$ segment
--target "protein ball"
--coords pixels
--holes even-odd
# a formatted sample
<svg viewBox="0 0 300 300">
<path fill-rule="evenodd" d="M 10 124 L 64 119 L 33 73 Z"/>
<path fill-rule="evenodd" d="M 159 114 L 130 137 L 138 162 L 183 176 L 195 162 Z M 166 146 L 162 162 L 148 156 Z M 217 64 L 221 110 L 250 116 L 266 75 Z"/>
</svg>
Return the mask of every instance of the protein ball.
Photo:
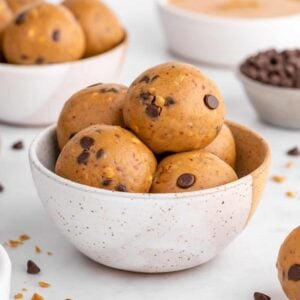
<svg viewBox="0 0 300 300">
<path fill-rule="evenodd" d="M 126 125 L 150 147 L 157 154 L 165 152 L 180 152 L 204 148 L 213 141 L 221 129 L 224 122 L 225 112 L 225 106 L 221 95 L 214 83 L 193 66 L 179 63 L 166 63 L 152 68 L 146 71 L 137 78 L 129 88 L 125 102 L 123 112 L 124 118 Z"/>
<path fill-rule="evenodd" d="M 151 190 L 152 193 L 176 193 L 196 191 L 215 187 L 232 182 L 238 179 L 238 178 L 235 172 L 229 165 L 213 154 L 201 150 L 199 151 L 193 151 L 176 154 L 169 156 L 161 161 L 158 166 L 153 182 Z"/>
<path fill-rule="evenodd" d="M 148 192 L 151 186 L 154 173 L 156 169 L 156 160 L 152 152 L 134 135 L 130 132 L 118 126 L 100 125 L 94 125 L 81 131 L 67 143 L 60 154 L 56 164 L 55 171 L 57 175 L 82 184 L 114 191 L 127 192 L 144 193 Z"/>
<path fill-rule="evenodd" d="M 214 154 L 231 166 L 233 168 L 235 168 L 236 160 L 236 147 L 234 138 L 232 133 L 228 126 L 225 123 L 215 140 L 204 149 L 206 151 Z"/>
<path fill-rule="evenodd" d="M 290 300 L 300 300 L 300 226 L 290 233 L 282 245 L 280 249 L 278 258 L 277 262 L 278 276 L 280 282 L 285 293 Z"/>
<path fill-rule="evenodd" d="M 100 124 L 124 126 L 122 110 L 127 90 L 126 86 L 115 84 L 97 84 L 80 91 L 73 95 L 65 104 L 59 116 L 57 128 L 57 136 L 60 149 L 77 133 L 83 129 L 93 125 Z"/>
<path fill-rule="evenodd" d="M 111 49 L 121 42 L 125 34 L 122 26 L 115 15 L 105 4 L 98 0 L 65 0 L 63 3 L 67 8 L 71 10 L 81 25 L 85 34 L 86 40 L 86 47 L 85 56 L 90 56 L 99 54 Z"/>
<path fill-rule="evenodd" d="M 13 18 L 13 14 L 5 1 L 6 0 L 0 0 L 0 52 L 2 52 L 2 48 L 3 34 L 4 31 Z"/>
<path fill-rule="evenodd" d="M 77 60 L 81 58 L 85 49 L 85 40 L 83 32 L 79 24 L 69 10 L 61 5 L 57 5 L 44 3 L 32 7 L 20 13 L 15 19 L 7 28 L 4 35 L 4 53 L 8 62 L 18 64 L 41 64 L 65 62 Z"/>
</svg>

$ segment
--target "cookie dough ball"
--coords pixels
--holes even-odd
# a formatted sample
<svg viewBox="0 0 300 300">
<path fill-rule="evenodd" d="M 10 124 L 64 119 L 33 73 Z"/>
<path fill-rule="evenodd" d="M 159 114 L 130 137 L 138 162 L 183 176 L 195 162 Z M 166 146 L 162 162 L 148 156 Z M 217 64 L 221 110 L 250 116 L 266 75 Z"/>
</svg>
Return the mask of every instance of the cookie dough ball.
<svg viewBox="0 0 300 300">
<path fill-rule="evenodd" d="M 236 160 L 236 147 L 234 138 L 232 133 L 228 126 L 225 123 L 215 140 L 204 149 L 206 151 L 214 154 L 231 166 L 233 168 L 235 168 Z"/>
<path fill-rule="evenodd" d="M 134 135 L 130 132 L 118 126 L 100 125 L 93 125 L 81 131 L 70 140 L 63 149 L 57 161 L 55 170 L 58 175 L 68 179 L 82 184 L 114 191 L 144 193 L 149 191 L 156 167 L 156 160 L 152 152 Z"/>
<path fill-rule="evenodd" d="M 7 28 L 4 35 L 4 53 L 9 63 L 20 64 L 40 64 L 64 62 L 77 60 L 82 57 L 85 49 L 85 40 L 83 32 L 78 22 L 68 9 L 61 5 L 43 4 L 34 6 L 20 13 L 15 19 Z"/>
<path fill-rule="evenodd" d="M 300 300 L 300 226 L 293 231 L 290 234 L 286 239 L 282 245 L 279 254 L 277 263 L 278 275 L 280 281 L 284 291 L 290 300 Z"/>
<path fill-rule="evenodd" d="M 201 150 L 199 151 L 194 151 L 181 153 L 172 155 L 164 159 L 159 163 L 153 182 L 151 190 L 152 193 L 175 193 L 196 191 L 216 187 L 237 180 L 238 178 L 235 172 L 230 166 L 213 154 Z"/>
<path fill-rule="evenodd" d="M 26 9 L 30 7 L 31 6 L 41 3 L 42 3 L 42 0 L 7 0 L 7 2 L 14 14 L 19 14 L 21 11 Z"/>
<path fill-rule="evenodd" d="M 111 49 L 121 42 L 124 37 L 124 31 L 120 23 L 115 15 L 105 4 L 98 0 L 66 0 L 62 3 L 72 11 L 82 27 L 86 37 L 86 49 L 85 56 L 90 56 L 102 53 Z"/>
<path fill-rule="evenodd" d="M 124 126 L 122 110 L 127 90 L 126 86 L 115 84 L 96 84 L 80 91 L 71 97 L 66 103 L 59 117 L 57 128 L 57 136 L 60 149 L 62 149 L 69 139 L 73 137 L 79 131 L 92 125 L 100 124 Z"/>
<path fill-rule="evenodd" d="M 224 122 L 225 110 L 223 99 L 214 83 L 194 67 L 186 64 L 176 63 L 167 63 L 152 68 L 146 71 L 136 79 L 130 87 L 125 101 L 123 113 L 126 125 L 144 141 L 155 153 L 172 152 L 180 152 L 192 150 L 201 149 L 205 147 L 212 142 L 219 132 Z"/>
<path fill-rule="evenodd" d="M 3 33 L 5 29 L 12 20 L 13 18 L 13 14 L 12 12 L 5 1 L 6 0 L 0 0 L 0 48 L 1 46 L 0 52 L 2 52 L 2 45 Z"/>
</svg>

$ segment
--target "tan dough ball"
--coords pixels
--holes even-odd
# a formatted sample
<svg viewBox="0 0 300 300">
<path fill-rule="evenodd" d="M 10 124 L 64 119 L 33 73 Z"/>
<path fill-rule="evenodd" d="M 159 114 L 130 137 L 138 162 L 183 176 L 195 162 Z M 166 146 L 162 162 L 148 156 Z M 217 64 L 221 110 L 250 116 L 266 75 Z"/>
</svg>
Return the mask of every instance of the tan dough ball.
<svg viewBox="0 0 300 300">
<path fill-rule="evenodd" d="M 166 63 L 152 68 L 146 71 L 135 80 L 130 87 L 125 101 L 123 113 L 126 125 L 144 141 L 155 153 L 172 152 L 180 152 L 199 149 L 203 148 L 213 141 L 219 132 L 224 122 L 225 110 L 225 106 L 222 97 L 214 83 L 193 66 L 179 63 Z"/>
<path fill-rule="evenodd" d="M 279 254 L 277 263 L 278 275 L 280 282 L 285 293 L 290 300 L 300 300 L 300 226 L 293 231 L 289 235 L 281 246 Z"/>
<path fill-rule="evenodd" d="M 20 64 L 40 64 L 64 62 L 77 60 L 81 58 L 85 49 L 85 40 L 83 32 L 78 22 L 68 9 L 61 5 L 48 4 L 44 3 L 32 7 L 20 13 L 15 19 L 7 28 L 4 35 L 4 53 L 9 63 Z"/>
<path fill-rule="evenodd" d="M 68 142 L 61 152 L 57 161 L 55 171 L 58 175 L 81 184 L 115 191 L 128 192 L 144 193 L 149 191 L 156 168 L 156 160 L 152 152 L 134 135 L 130 132 L 118 126 L 100 125 L 93 125 L 81 131 Z"/>
<path fill-rule="evenodd" d="M 234 138 L 232 133 L 228 126 L 225 123 L 215 140 L 204 149 L 206 151 L 214 154 L 231 166 L 233 168 L 235 168 L 236 160 L 236 147 Z"/>
<path fill-rule="evenodd" d="M 90 56 L 99 54 L 111 49 L 121 42 L 124 37 L 124 31 L 120 23 L 115 15 L 105 4 L 98 0 L 66 0 L 62 3 L 72 11 L 82 27 L 86 37 L 86 49 L 85 56 Z"/>
<path fill-rule="evenodd" d="M 29 8 L 29 7 L 43 2 L 42 0 L 7 0 L 7 2 L 14 14 L 18 14 L 19 13 L 23 10 Z"/>
<path fill-rule="evenodd" d="M 3 33 L 6 28 L 13 18 L 13 14 L 12 12 L 5 1 L 6 0 L 0 0 L 0 49 L 1 47 L 0 52 L 2 52 L 2 47 Z"/>
<path fill-rule="evenodd" d="M 127 90 L 126 86 L 115 84 L 97 84 L 82 90 L 75 94 L 65 103 L 64 107 L 59 116 L 57 128 L 57 136 L 60 149 L 67 143 L 69 139 L 81 130 L 91 125 L 102 124 L 123 126 L 124 124 L 122 110 Z"/>
<path fill-rule="evenodd" d="M 164 159 L 159 163 L 153 182 L 151 190 L 152 193 L 176 193 L 196 191 L 215 187 L 232 182 L 238 179 L 238 178 L 235 172 L 230 166 L 213 154 L 201 150 L 199 151 L 191 151 L 172 155 Z"/>
</svg>

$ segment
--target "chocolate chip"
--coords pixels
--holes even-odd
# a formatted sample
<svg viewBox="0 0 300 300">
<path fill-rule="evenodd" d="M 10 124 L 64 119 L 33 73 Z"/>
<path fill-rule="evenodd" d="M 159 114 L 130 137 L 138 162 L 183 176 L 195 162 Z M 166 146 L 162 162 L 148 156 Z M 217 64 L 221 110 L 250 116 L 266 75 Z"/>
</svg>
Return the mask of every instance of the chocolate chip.
<svg viewBox="0 0 300 300">
<path fill-rule="evenodd" d="M 103 83 L 95 83 L 97 84 L 93 84 L 87 87 L 88 88 L 94 87 L 99 85 L 103 85 Z"/>
<path fill-rule="evenodd" d="M 96 154 L 96 158 L 99 159 L 103 157 L 105 153 L 104 149 L 99 149 Z"/>
<path fill-rule="evenodd" d="M 295 147 L 287 151 L 287 154 L 291 156 L 300 156 L 300 149 L 297 147 Z"/>
<path fill-rule="evenodd" d="M 152 83 L 153 82 L 161 76 L 157 75 L 154 75 L 156 76 L 152 77 L 151 82 Z"/>
<path fill-rule="evenodd" d="M 26 14 L 27 16 L 26 12 L 23 12 L 21 13 L 16 17 L 15 22 L 16 25 L 20 25 L 24 23 L 26 19 Z"/>
<path fill-rule="evenodd" d="M 300 266 L 299 264 L 296 264 L 292 265 L 289 269 L 288 274 L 288 278 L 290 281 L 294 281 L 296 282 L 300 281 Z"/>
<path fill-rule="evenodd" d="M 0 182 L 0 193 L 4 191 L 4 187 Z"/>
<path fill-rule="evenodd" d="M 59 41 L 61 37 L 61 33 L 60 30 L 54 30 L 52 34 L 52 39 L 53 41 L 58 42 Z"/>
<path fill-rule="evenodd" d="M 164 106 L 168 107 L 174 105 L 175 103 L 175 101 L 172 97 L 168 96 L 165 98 L 165 102 Z"/>
<path fill-rule="evenodd" d="M 145 113 L 151 118 L 158 118 L 160 116 L 162 109 L 161 107 L 157 106 L 154 104 L 148 104 L 146 108 Z"/>
<path fill-rule="evenodd" d="M 123 192 L 127 192 L 127 187 L 125 185 L 121 184 L 120 184 L 116 187 L 116 191 Z"/>
<path fill-rule="evenodd" d="M 146 100 L 153 101 L 155 98 L 156 97 L 149 92 L 141 92 L 139 96 L 143 101 L 148 101 Z"/>
<path fill-rule="evenodd" d="M 105 179 L 102 181 L 102 185 L 106 187 L 110 185 L 112 183 L 112 179 Z"/>
<path fill-rule="evenodd" d="M 85 164 L 85 166 L 88 162 L 90 154 L 87 150 L 83 150 L 81 154 L 77 157 L 77 160 L 78 164 Z"/>
<path fill-rule="evenodd" d="M 195 184 L 196 178 L 193 174 L 187 173 L 180 175 L 177 180 L 177 186 L 180 188 L 185 189 L 189 188 Z"/>
<path fill-rule="evenodd" d="M 27 273 L 30 274 L 38 274 L 40 272 L 40 268 L 31 260 L 28 260 L 27 265 Z"/>
<path fill-rule="evenodd" d="M 150 77 L 146 75 L 138 82 L 140 83 L 144 82 L 148 84 L 150 81 Z"/>
<path fill-rule="evenodd" d="M 219 102 L 217 98 L 215 96 L 211 95 L 205 95 L 204 100 L 205 105 L 210 109 L 214 110 L 215 109 L 219 106 Z"/>
<path fill-rule="evenodd" d="M 259 292 L 255 292 L 254 295 L 254 299 L 257 300 L 270 300 L 272 299 L 268 296 L 264 294 Z"/>
<path fill-rule="evenodd" d="M 89 150 L 92 145 L 93 147 L 93 145 L 95 142 L 96 141 L 92 138 L 88 136 L 85 136 L 81 138 L 80 143 L 81 147 L 87 150 Z"/>
<path fill-rule="evenodd" d="M 46 60 L 42 57 L 38 57 L 35 62 L 37 63 L 35 64 L 43 64 L 45 61 Z"/>
<path fill-rule="evenodd" d="M 11 147 L 13 150 L 22 150 L 24 147 L 24 145 L 22 141 L 18 141 L 14 143 Z"/>
</svg>

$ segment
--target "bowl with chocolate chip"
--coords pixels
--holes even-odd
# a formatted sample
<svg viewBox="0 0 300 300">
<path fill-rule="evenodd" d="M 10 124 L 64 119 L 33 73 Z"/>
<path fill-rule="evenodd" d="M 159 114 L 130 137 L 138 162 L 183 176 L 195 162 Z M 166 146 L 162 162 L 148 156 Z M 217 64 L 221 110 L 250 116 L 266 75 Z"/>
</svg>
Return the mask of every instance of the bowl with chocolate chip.
<svg viewBox="0 0 300 300">
<path fill-rule="evenodd" d="M 298 37 L 300 33 L 300 2 L 293 0 L 181 0 L 157 0 L 158 8 L 168 46 L 173 53 L 186 58 L 214 65 L 229 67 L 235 66 L 248 55 L 262 49 L 273 47 L 288 48 L 295 47 L 299 47 Z"/>
<path fill-rule="evenodd" d="M 54 123 L 66 99 L 76 91 L 95 82 L 115 80 L 123 63 L 127 47 L 127 34 L 115 15 L 108 7 L 98 0 L 79 1 L 75 0 L 67 0 L 60 4 L 52 4 L 41 1 L 27 6 L 16 13 L 10 12 L 10 21 L 0 28 L 1 41 L 0 46 L 1 59 L 0 68 L 1 83 L 0 90 L 1 101 L 0 106 L 0 121 L 17 125 L 40 126 Z"/>
<path fill-rule="evenodd" d="M 11 263 L 9 258 L 8 255 L 0 243 L 0 291 L 1 299 L 5 300 L 9 300 L 10 290 L 11 270 Z"/>
<path fill-rule="evenodd" d="M 300 94 L 300 49 L 278 51 L 278 50 L 272 49 L 260 52 L 246 59 L 240 66 L 238 72 L 238 76 L 243 86 L 248 97 L 261 120 L 276 126 L 293 129 L 300 129 L 300 104 L 299 100 Z"/>
<path fill-rule="evenodd" d="M 131 271 L 153 273 L 177 271 L 194 267 L 214 258 L 243 231 L 257 208 L 267 179 L 270 160 L 270 148 L 258 134 L 239 124 L 225 120 L 225 104 L 221 94 L 214 82 L 192 65 L 170 62 L 150 68 L 138 76 L 128 88 L 118 84 L 106 84 L 90 86 L 74 94 L 66 103 L 60 114 L 57 124 L 46 129 L 36 137 L 31 146 L 29 155 L 32 173 L 39 196 L 54 223 L 76 248 L 95 261 L 114 268 Z"/>
</svg>

